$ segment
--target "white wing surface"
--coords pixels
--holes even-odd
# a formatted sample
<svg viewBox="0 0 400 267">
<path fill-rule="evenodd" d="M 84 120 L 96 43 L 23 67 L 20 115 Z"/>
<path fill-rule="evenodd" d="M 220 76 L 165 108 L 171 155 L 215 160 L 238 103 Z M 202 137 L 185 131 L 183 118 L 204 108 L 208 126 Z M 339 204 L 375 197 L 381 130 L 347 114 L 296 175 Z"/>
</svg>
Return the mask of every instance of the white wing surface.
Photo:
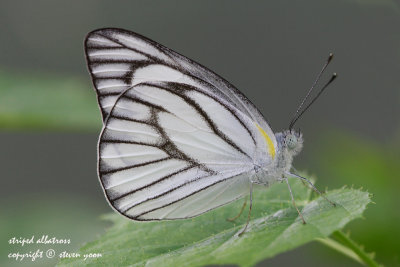
<svg viewBox="0 0 400 267">
<path fill-rule="evenodd" d="M 102 29 L 90 33 L 87 37 L 85 45 L 88 64 L 97 93 L 99 105 L 103 114 L 104 126 L 99 142 L 99 176 L 106 195 L 111 205 L 120 213 L 135 220 L 153 220 L 186 218 L 195 216 L 239 198 L 248 193 L 249 187 L 249 178 L 254 172 L 257 166 L 264 166 L 272 162 L 275 152 L 276 140 L 270 128 L 259 112 L 249 100 L 230 84 L 212 72 L 189 59 L 153 41 L 134 33 L 118 29 Z"/>
</svg>

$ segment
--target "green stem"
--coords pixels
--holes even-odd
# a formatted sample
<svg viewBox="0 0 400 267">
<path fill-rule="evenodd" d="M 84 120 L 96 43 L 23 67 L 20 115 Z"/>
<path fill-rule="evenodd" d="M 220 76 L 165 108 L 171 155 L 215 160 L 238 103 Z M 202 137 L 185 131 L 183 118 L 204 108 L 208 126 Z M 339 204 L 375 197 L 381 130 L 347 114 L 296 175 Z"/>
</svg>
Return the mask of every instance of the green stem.
<svg viewBox="0 0 400 267">
<path fill-rule="evenodd" d="M 365 265 L 372 267 L 379 267 L 380 265 L 374 261 L 372 257 L 364 251 L 363 252 L 362 248 L 341 231 L 335 231 L 331 236 L 337 240 L 336 241 L 330 238 L 317 239 L 322 243 L 347 256 Z"/>
<path fill-rule="evenodd" d="M 317 241 L 341 253 L 364 265 L 364 263 L 358 255 L 352 250 L 336 241 L 331 238 L 327 237 L 329 238 L 317 238 Z"/>
</svg>

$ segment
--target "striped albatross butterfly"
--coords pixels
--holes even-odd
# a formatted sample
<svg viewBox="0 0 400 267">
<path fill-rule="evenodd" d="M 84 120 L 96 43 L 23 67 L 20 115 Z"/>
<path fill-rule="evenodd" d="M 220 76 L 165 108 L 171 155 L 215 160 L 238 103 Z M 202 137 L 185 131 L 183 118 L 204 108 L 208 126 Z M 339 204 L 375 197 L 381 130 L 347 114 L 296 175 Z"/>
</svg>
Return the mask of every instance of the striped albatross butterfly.
<svg viewBox="0 0 400 267">
<path fill-rule="evenodd" d="M 286 181 L 293 201 L 293 197 L 287 177 L 294 176 L 307 182 L 314 190 L 318 191 L 307 179 L 291 172 L 292 158 L 301 151 L 303 141 L 302 134 L 292 130 L 295 122 L 322 92 L 335 76 L 326 84 L 306 107 L 302 108 L 314 86 L 310 90 L 294 115 L 288 130 L 274 134 L 259 110 L 235 87 L 210 70 L 166 47 L 136 33 L 120 29 L 106 28 L 93 31 L 86 36 L 85 45 L 87 63 L 96 92 L 103 119 L 103 127 L 98 144 L 98 175 L 106 197 L 110 205 L 121 214 L 131 219 L 141 221 L 190 218 L 229 203 L 250 194 L 250 205 L 247 224 L 250 217 L 253 184 L 269 185 L 278 181 Z M 331 60 L 331 55 L 319 76 Z"/>
</svg>

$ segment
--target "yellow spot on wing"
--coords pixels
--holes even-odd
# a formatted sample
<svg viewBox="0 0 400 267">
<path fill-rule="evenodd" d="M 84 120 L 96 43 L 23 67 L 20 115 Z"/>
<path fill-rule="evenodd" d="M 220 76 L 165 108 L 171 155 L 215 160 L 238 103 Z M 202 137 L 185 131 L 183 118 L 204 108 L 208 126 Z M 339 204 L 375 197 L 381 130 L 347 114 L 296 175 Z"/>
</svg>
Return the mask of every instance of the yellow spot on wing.
<svg viewBox="0 0 400 267">
<path fill-rule="evenodd" d="M 271 139 L 268 134 L 264 131 L 264 129 L 260 127 L 256 122 L 255 124 L 262 135 L 266 141 L 268 148 L 268 150 L 273 159 L 274 159 L 275 155 L 275 148 L 273 143 Z"/>
</svg>

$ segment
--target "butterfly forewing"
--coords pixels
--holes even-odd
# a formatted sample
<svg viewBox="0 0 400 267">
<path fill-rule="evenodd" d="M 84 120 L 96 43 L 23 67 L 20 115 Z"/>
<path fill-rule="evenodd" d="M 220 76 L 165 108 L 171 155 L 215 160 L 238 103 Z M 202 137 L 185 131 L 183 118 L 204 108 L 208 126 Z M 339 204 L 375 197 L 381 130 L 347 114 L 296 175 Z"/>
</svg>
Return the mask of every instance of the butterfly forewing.
<svg viewBox="0 0 400 267">
<path fill-rule="evenodd" d="M 100 107 L 103 115 L 104 126 L 99 143 L 99 176 L 106 195 L 111 205 L 122 214 L 136 220 L 155 220 L 193 217 L 209 210 L 228 203 L 248 193 L 250 180 L 250 176 L 254 174 L 255 165 L 266 164 L 272 160 L 271 148 L 276 149 L 276 141 L 269 126 L 255 107 L 235 88 L 217 75 L 189 59 L 153 41 L 134 33 L 117 29 L 102 29 L 89 34 L 86 40 L 86 53 L 88 64 L 96 90 Z M 270 143 L 266 142 L 265 136 L 260 131 L 260 126 L 270 138 Z"/>
</svg>

